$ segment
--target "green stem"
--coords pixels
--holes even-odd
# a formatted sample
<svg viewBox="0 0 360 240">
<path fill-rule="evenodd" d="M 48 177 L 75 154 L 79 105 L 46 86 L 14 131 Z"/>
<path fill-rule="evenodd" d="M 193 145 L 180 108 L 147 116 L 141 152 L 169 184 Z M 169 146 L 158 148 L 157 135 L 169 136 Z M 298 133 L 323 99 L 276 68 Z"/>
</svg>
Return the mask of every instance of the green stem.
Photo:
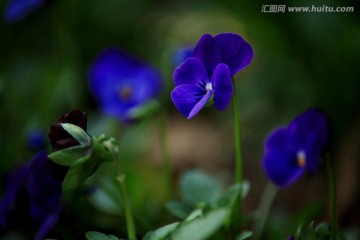
<svg viewBox="0 0 360 240">
<path fill-rule="evenodd" d="M 123 199 L 125 213 L 125 217 L 126 219 L 128 236 L 129 240 L 135 240 L 136 238 L 136 232 L 133 218 L 128 198 L 128 194 L 126 189 L 125 180 L 125 175 L 123 174 L 116 176 L 116 180 L 119 182 L 120 188 L 120 189 Z"/>
<path fill-rule="evenodd" d="M 125 181 L 125 175 L 121 173 L 120 168 L 120 161 L 118 153 L 113 147 L 109 146 L 108 146 L 110 150 L 115 163 L 118 174 L 116 178 L 116 179 L 119 183 L 121 196 L 122 196 L 124 209 L 125 213 L 125 216 L 127 227 L 128 236 L 129 240 L 136 240 L 136 233 L 135 226 L 130 206 L 129 201 L 128 193 L 127 192 Z"/>
<path fill-rule="evenodd" d="M 237 91 L 235 81 L 233 81 L 234 89 L 233 99 L 234 113 L 234 121 L 235 141 L 235 147 L 236 167 L 236 183 L 238 183 L 242 184 L 243 180 L 243 173 L 242 158 L 241 141 L 240 120 L 240 115 L 238 103 Z"/>
<path fill-rule="evenodd" d="M 259 206 L 256 213 L 254 225 L 253 230 L 254 228 L 254 239 L 260 239 L 262 235 L 270 210 L 272 204 L 278 189 L 271 183 L 269 181 L 262 195 Z"/>
<path fill-rule="evenodd" d="M 169 147 L 168 143 L 169 143 L 168 139 L 167 130 L 167 119 L 166 114 L 163 109 L 161 109 L 160 124 L 160 148 L 161 154 L 163 161 L 164 175 L 164 179 L 166 186 L 166 190 L 168 194 L 167 197 L 171 198 L 172 196 L 172 171 L 170 154 Z"/>
<path fill-rule="evenodd" d="M 334 165 L 332 160 L 329 156 L 326 163 L 327 167 L 327 171 L 329 184 L 329 194 L 330 208 L 331 228 L 331 238 L 332 240 L 336 240 L 337 224 L 336 202 L 336 187 L 335 178 Z"/>
<path fill-rule="evenodd" d="M 236 183 L 241 185 L 239 196 L 236 201 L 233 207 L 232 212 L 233 210 L 232 217 L 232 228 L 235 232 L 237 234 L 238 229 L 241 227 L 243 218 L 242 216 L 243 208 L 242 191 L 243 193 L 243 169 L 241 143 L 240 120 L 240 115 L 238 103 L 238 99 L 236 85 L 234 79 L 233 80 L 234 91 L 233 96 L 234 118 L 234 133 L 235 131 L 234 139 L 235 145 L 236 173 L 235 172 L 236 178 Z"/>
</svg>

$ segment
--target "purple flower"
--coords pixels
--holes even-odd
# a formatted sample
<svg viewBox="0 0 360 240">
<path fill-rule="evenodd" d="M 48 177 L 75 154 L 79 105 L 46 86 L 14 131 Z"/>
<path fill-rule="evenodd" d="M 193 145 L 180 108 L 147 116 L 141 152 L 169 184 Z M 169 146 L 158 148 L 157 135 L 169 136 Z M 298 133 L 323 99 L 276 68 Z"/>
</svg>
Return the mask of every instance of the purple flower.
<svg viewBox="0 0 360 240">
<path fill-rule="evenodd" d="M 251 62 L 253 55 L 252 47 L 243 38 L 236 34 L 230 33 L 216 35 L 215 38 L 208 34 L 202 36 L 196 46 L 192 57 L 188 58 L 185 62 L 175 69 L 173 79 L 174 77 L 175 88 L 171 94 L 171 98 L 177 108 L 183 115 L 189 119 L 195 116 L 205 105 L 212 96 L 215 109 L 223 110 L 227 107 L 231 100 L 233 92 L 232 76 L 247 66 Z"/>
<path fill-rule="evenodd" d="M 42 149 L 45 149 L 46 145 L 46 140 L 44 132 L 42 130 L 34 129 L 27 134 L 27 145 L 30 150 L 34 151 L 38 151 Z"/>
<path fill-rule="evenodd" d="M 286 127 L 279 127 L 269 134 L 265 142 L 265 155 L 263 161 L 263 168 L 270 180 L 279 187 L 285 187 L 295 182 L 306 172 L 313 173 L 317 170 L 319 163 L 319 159 L 322 153 L 328 144 L 329 130 L 328 120 L 323 112 L 315 108 L 311 108 L 298 116 Z"/>
<path fill-rule="evenodd" d="M 6 22 L 11 23 L 17 22 L 41 6 L 46 0 L 10 0 L 7 4 L 4 11 L 4 17 L 6 21 Z"/>
<path fill-rule="evenodd" d="M 0 228 L 7 229 L 11 223 L 16 223 L 15 224 L 24 219 L 28 219 L 40 225 L 39 228 L 34 239 L 39 240 L 44 239 L 55 224 L 63 208 L 63 205 L 61 201 L 62 194 L 61 187 L 61 182 L 55 180 L 52 176 L 47 167 L 48 158 L 45 151 L 41 151 L 31 160 L 28 165 L 24 165 L 17 168 L 10 173 L 7 178 L 4 197 L 0 201 Z M 21 217 L 15 214 L 18 207 L 20 209 Z"/>
<path fill-rule="evenodd" d="M 161 87 L 161 78 L 159 72 L 152 67 L 129 55 L 117 48 L 113 47 L 105 50 L 99 54 L 90 68 L 89 79 L 90 89 L 93 95 L 100 106 L 101 110 L 107 115 L 113 117 L 126 121 L 131 119 L 134 117 L 133 113 L 142 106 L 152 100 L 160 93 Z"/>
<path fill-rule="evenodd" d="M 182 46 L 184 47 L 179 47 L 173 50 L 172 53 L 172 66 L 176 67 L 177 66 L 183 62 L 188 58 L 193 56 L 194 48 L 193 46 Z"/>
</svg>

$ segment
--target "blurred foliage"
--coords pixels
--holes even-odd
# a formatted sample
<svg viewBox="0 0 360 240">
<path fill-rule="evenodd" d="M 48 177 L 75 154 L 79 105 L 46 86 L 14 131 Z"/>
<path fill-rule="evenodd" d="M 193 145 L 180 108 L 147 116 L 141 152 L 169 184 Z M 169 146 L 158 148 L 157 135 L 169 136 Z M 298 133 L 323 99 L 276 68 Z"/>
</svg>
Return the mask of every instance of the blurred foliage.
<svg viewBox="0 0 360 240">
<path fill-rule="evenodd" d="M 293 2 L 283 1 L 260 1 L 214 0 L 204 1 L 124 0 L 120 1 L 112 0 L 96 1 L 50 0 L 36 11 L 17 23 L 7 24 L 0 20 L 0 151 L 1 155 L 0 176 L 4 176 L 9 169 L 30 159 L 34 152 L 27 147 L 27 134 L 35 128 L 47 132 L 50 124 L 55 121 L 64 113 L 76 108 L 88 112 L 90 124 L 89 132 L 96 135 L 105 133 L 118 139 L 122 155 L 123 169 L 128 175 L 129 190 L 140 235 L 174 220 L 162 206 L 168 199 L 162 176 L 159 172 L 160 167 L 154 163 L 158 158 L 154 151 L 146 152 L 153 141 L 158 141 L 154 123 L 159 120 L 157 115 L 139 122 L 123 124 L 102 115 L 88 90 L 87 77 L 88 68 L 98 53 L 106 47 L 115 45 L 159 68 L 164 76 L 164 89 L 160 100 L 168 116 L 187 121 L 176 110 L 168 97 L 173 86 L 172 78 L 173 64 L 172 53 L 179 47 L 193 45 L 203 33 L 235 32 L 242 35 L 254 47 L 255 57 L 249 67 L 236 76 L 245 138 L 245 155 L 259 167 L 261 158 L 263 137 L 276 125 L 285 123 L 310 106 L 320 107 L 327 112 L 332 122 L 334 150 L 354 122 L 360 122 L 360 73 L 358 69 L 360 53 L 360 18 L 358 1 L 324 0 L 315 1 L 305 0 Z M 97 207 L 96 202 L 109 202 L 108 195 L 98 195 L 96 200 L 81 196 L 71 202 L 53 232 L 67 239 L 81 239 L 86 231 L 97 229 L 123 237 L 125 228 L 119 229 L 124 219 L 116 213 Z M 263 4 L 282 4 L 294 6 L 322 5 L 335 6 L 355 6 L 355 13 L 260 13 Z M 231 109 L 222 113 L 208 109 L 201 113 L 209 121 L 225 128 L 231 127 Z M 274 213 L 272 224 L 285 224 L 292 214 Z M 281 234 L 268 225 L 268 233 L 281 239 L 295 230 L 297 224 L 291 224 L 292 228 Z M 101 166 L 98 179 L 113 172 L 112 166 Z M 6 1 L 1 1 L 0 9 L 4 8 Z M 65 225 L 70 218 L 73 225 Z M 101 191 L 106 191 L 106 187 L 101 187 Z M 229 176 L 232 170 L 228 169 Z"/>
</svg>

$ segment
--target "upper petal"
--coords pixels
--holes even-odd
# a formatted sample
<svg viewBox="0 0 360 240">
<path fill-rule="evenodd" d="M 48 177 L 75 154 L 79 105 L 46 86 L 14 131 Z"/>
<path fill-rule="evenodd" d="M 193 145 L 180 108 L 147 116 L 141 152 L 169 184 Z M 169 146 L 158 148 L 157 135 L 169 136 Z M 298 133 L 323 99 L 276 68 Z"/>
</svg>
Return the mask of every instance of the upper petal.
<svg viewBox="0 0 360 240">
<path fill-rule="evenodd" d="M 174 77 L 174 82 L 176 86 L 182 84 L 198 84 L 208 80 L 208 76 L 205 67 L 202 62 L 198 59 L 193 57 L 190 57 L 182 64 L 175 69 L 173 79 Z"/>
<path fill-rule="evenodd" d="M 227 64 L 230 69 L 231 75 L 234 75 L 241 70 L 247 66 L 251 61 L 253 57 L 253 50 L 250 44 L 244 40 L 241 36 L 233 33 L 223 33 L 225 34 L 220 34 L 215 37 L 220 47 L 221 51 L 221 62 Z"/>
<path fill-rule="evenodd" d="M 265 172 L 271 181 L 280 187 L 285 187 L 292 184 L 300 178 L 303 173 L 305 168 L 297 166 L 297 153 L 293 151 L 289 146 L 289 138 L 288 133 L 286 128 L 282 127 L 276 129 L 270 134 L 266 140 L 265 145 L 265 155 L 263 161 L 263 168 Z"/>
<path fill-rule="evenodd" d="M 214 71 L 214 72 L 212 76 L 212 80 L 214 91 L 214 104 L 215 108 L 219 110 L 223 110 L 227 107 L 230 102 L 232 98 L 233 92 L 233 86 L 231 78 L 231 76 L 229 68 L 226 64 L 219 64 Z"/>
<path fill-rule="evenodd" d="M 113 47 L 101 52 L 92 65 L 89 72 L 89 83 L 91 91 L 104 112 L 108 115 L 122 119 L 128 119 L 128 112 L 135 107 L 143 104 L 160 93 L 161 89 L 161 76 L 159 72 L 149 65 L 142 62 L 130 55 L 125 53 L 119 49 Z"/>
<path fill-rule="evenodd" d="M 197 58 L 204 64 L 206 69 L 209 76 L 211 76 L 213 71 L 218 64 L 220 63 L 221 59 L 221 51 L 218 43 L 215 39 L 215 38 L 208 34 L 204 34 L 200 39 L 197 44 L 194 50 L 193 56 Z"/>
<path fill-rule="evenodd" d="M 186 84 L 184 85 L 180 85 L 175 88 L 171 93 L 171 98 L 175 105 L 178 110 L 186 117 L 190 119 L 196 115 L 203 107 L 211 96 L 213 91 L 207 91 L 203 88 L 199 86 L 195 85 Z"/>
<path fill-rule="evenodd" d="M 289 124 L 288 129 L 289 134 L 294 145 L 293 147 L 299 150 L 303 150 L 306 154 L 308 170 L 312 172 L 316 170 L 319 163 L 320 154 L 323 152 L 327 145 L 329 140 L 329 125 L 327 117 L 321 110 L 314 108 L 310 108 L 298 116 Z"/>
</svg>

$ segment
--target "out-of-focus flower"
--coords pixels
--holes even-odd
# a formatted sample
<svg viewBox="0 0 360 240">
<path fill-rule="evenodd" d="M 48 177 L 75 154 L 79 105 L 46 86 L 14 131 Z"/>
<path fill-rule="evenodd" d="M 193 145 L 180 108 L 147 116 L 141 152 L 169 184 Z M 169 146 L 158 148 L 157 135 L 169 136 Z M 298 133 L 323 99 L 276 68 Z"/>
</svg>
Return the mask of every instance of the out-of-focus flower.
<svg viewBox="0 0 360 240">
<path fill-rule="evenodd" d="M 90 68 L 89 77 L 89 83 L 91 92 L 100 106 L 101 109 L 105 114 L 125 121 L 130 120 L 134 117 L 133 113 L 158 95 L 161 89 L 161 78 L 159 72 L 152 67 L 129 55 L 117 48 L 113 47 L 105 50 L 99 54 Z"/>
<path fill-rule="evenodd" d="M 44 132 L 40 130 L 35 130 L 37 129 L 30 131 L 27 135 L 27 145 L 30 150 L 34 151 L 38 151 L 45 148 L 46 146 L 46 140 Z"/>
<path fill-rule="evenodd" d="M 4 17 L 6 21 L 6 22 L 11 23 L 16 22 L 20 20 L 41 6 L 46 0 L 10 0 L 5 7 L 4 13 Z"/>
<path fill-rule="evenodd" d="M 71 136 L 61 125 L 61 123 L 70 123 L 75 125 L 81 128 L 85 131 L 87 130 L 87 116 L 86 112 L 82 112 L 79 110 L 72 110 L 72 111 L 66 114 L 62 115 L 60 119 L 55 123 L 50 126 L 50 130 L 48 134 L 49 140 L 50 138 L 50 143 L 52 147 L 52 151 L 57 151 L 66 148 L 74 146 L 81 144 Z"/>
<path fill-rule="evenodd" d="M 6 230 L 8 227 L 10 220 L 15 223 L 19 220 L 13 218 L 30 219 L 40 226 L 34 238 L 36 240 L 44 239 L 56 223 L 59 215 L 64 207 L 61 201 L 62 194 L 61 187 L 61 182 L 55 180 L 52 176 L 47 167 L 47 163 L 48 159 L 45 151 L 41 151 L 30 161 L 28 165 L 18 167 L 8 175 L 6 185 L 4 197 L 0 200 L 0 227 Z M 21 216 L 13 216 L 14 211 L 18 208 L 23 208 L 25 205 L 29 209 L 22 209 Z M 17 203 L 21 200 L 21 206 Z"/>
<path fill-rule="evenodd" d="M 192 57 L 194 51 L 194 47 L 186 46 L 182 46 L 184 47 L 179 47 L 173 50 L 172 55 L 172 64 L 175 68 L 177 66 L 186 60 L 187 58 Z"/>
<path fill-rule="evenodd" d="M 311 108 L 298 116 L 287 126 L 277 128 L 272 132 L 270 133 L 265 142 L 265 155 L 263 161 L 263 168 L 269 179 L 276 185 L 280 187 L 285 187 L 295 182 L 306 172 L 313 173 L 317 170 L 319 163 L 319 158 L 329 142 L 329 127 L 328 120 L 323 112 L 315 108 Z"/>
<path fill-rule="evenodd" d="M 174 77 L 175 88 L 171 94 L 171 98 L 178 110 L 189 119 L 195 116 L 205 105 L 212 96 L 215 108 L 219 110 L 224 110 L 230 102 L 233 94 L 232 76 L 247 66 L 251 62 L 253 55 L 252 47 L 239 35 L 231 33 L 218 34 L 214 37 L 208 34 L 202 36 L 196 46 L 192 57 L 188 58 L 185 62 L 175 69 L 173 79 Z"/>
</svg>

